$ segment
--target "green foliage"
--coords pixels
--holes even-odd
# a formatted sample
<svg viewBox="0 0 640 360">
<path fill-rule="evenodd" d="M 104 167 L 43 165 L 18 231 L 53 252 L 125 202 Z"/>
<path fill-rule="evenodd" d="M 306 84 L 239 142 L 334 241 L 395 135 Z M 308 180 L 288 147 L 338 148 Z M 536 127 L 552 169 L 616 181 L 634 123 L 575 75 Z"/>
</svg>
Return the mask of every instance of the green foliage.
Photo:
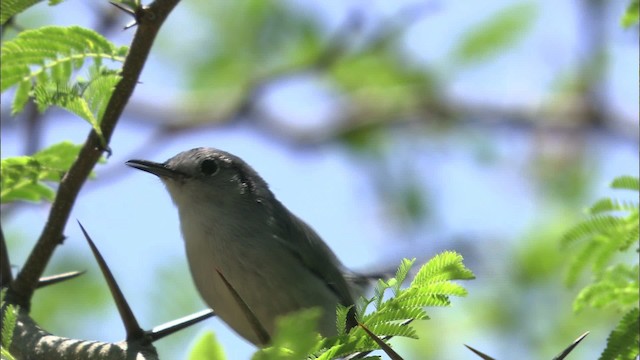
<svg viewBox="0 0 640 360">
<path fill-rule="evenodd" d="M 49 83 L 36 85 L 33 91 L 34 98 L 39 110 L 43 112 L 50 106 L 58 106 L 80 117 L 88 122 L 100 137 L 102 137 L 102 133 L 99 125 L 113 90 L 121 77 L 114 72 L 102 68 L 100 71 L 92 71 L 91 80 L 87 81 L 80 79 L 74 84 L 67 84 Z M 97 72 L 97 76 L 92 74 Z"/>
<path fill-rule="evenodd" d="M 617 178 L 612 181 L 611 187 L 617 189 L 625 189 L 629 190 L 640 191 L 640 182 L 637 177 L 629 176 L 622 176 Z"/>
<path fill-rule="evenodd" d="M 337 88 L 346 94 L 353 104 L 354 116 L 360 116 L 375 124 L 377 120 L 390 118 L 398 119 L 405 115 L 410 113 L 431 96 L 436 96 L 436 79 L 424 69 L 414 64 L 408 63 L 406 54 L 396 47 L 386 43 L 380 44 L 373 42 L 369 47 L 351 54 L 346 54 L 335 62 L 329 70 L 330 80 L 334 82 Z M 364 132 L 353 137 L 348 136 L 342 139 L 356 150 L 371 150 L 371 145 L 380 139 L 373 131 L 382 129 L 374 127 L 369 129 L 364 123 L 356 129 Z"/>
<path fill-rule="evenodd" d="M 498 54 L 502 53 L 521 39 L 531 27 L 536 18 L 536 6 L 532 3 L 525 2 L 512 5 L 502 10 L 487 20 L 481 23 L 474 28 L 468 30 L 467 34 L 454 51 L 453 58 L 457 62 L 463 64 L 469 64 L 486 60 Z"/>
<path fill-rule="evenodd" d="M 640 334 L 638 330 L 640 327 L 640 313 L 637 307 L 625 314 L 615 329 L 612 331 L 607 340 L 607 345 L 599 360 L 606 360 L 612 359 L 621 360 L 630 360 L 637 359 L 638 353 L 638 345 L 640 342 Z"/>
<path fill-rule="evenodd" d="M 31 156 L 21 156 L 2 159 L 0 171 L 0 203 L 6 203 L 19 200 L 38 202 L 44 200 L 51 201 L 54 197 L 55 191 L 44 182 L 59 182 L 75 160 L 80 150 L 80 146 L 65 141 L 38 152 Z"/>
<path fill-rule="evenodd" d="M 276 334 L 272 340 L 272 345 L 258 352 L 251 358 L 255 360 L 284 360 L 288 359 L 293 360 L 303 359 L 318 349 L 320 336 L 315 331 L 321 313 L 320 309 L 314 308 L 310 308 L 299 312 L 293 316 L 284 317 L 278 320 L 277 325 Z"/>
<path fill-rule="evenodd" d="M 603 273 L 605 267 L 616 253 L 628 250 L 631 245 L 638 242 L 639 226 L 639 206 L 637 202 L 622 202 L 612 199 L 607 198 L 597 201 L 588 211 L 590 217 L 574 226 L 565 234 L 562 241 L 565 248 L 575 243 L 580 243 L 581 247 L 571 261 L 567 279 L 568 284 L 574 284 L 578 276 L 587 265 L 591 262 L 594 273 L 599 274 Z M 639 191 L 638 179 L 631 177 L 619 177 L 612 182 L 611 187 L 619 189 Z"/>
<path fill-rule="evenodd" d="M 0 308 L 3 313 L 2 317 L 3 319 L 2 323 L 1 336 L 1 344 L 0 348 L 1 354 L 1 358 L 4 360 L 14 360 L 15 358 L 10 354 L 9 349 L 10 348 L 17 319 L 18 309 L 12 305 L 6 304 L 4 300 L 5 290 L 0 291 Z"/>
<path fill-rule="evenodd" d="M 633 26 L 638 24 L 640 20 L 640 0 L 631 0 L 625 12 L 621 18 L 620 22 L 622 27 L 629 28 Z"/>
<path fill-rule="evenodd" d="M 221 345 L 218 341 L 213 333 L 209 331 L 205 333 L 197 340 L 195 344 L 191 350 L 187 360 L 222 360 L 226 359 L 224 352 Z"/>
<path fill-rule="evenodd" d="M 590 306 L 596 308 L 601 308 L 609 306 L 621 309 L 627 309 L 637 305 L 640 300 L 638 291 L 639 287 L 638 280 L 638 264 L 631 266 L 624 264 L 617 264 L 596 275 L 595 281 L 581 290 L 574 303 L 574 311 L 581 311 L 585 306 Z"/>
<path fill-rule="evenodd" d="M 337 310 L 337 319 L 338 336 L 331 338 L 321 338 L 314 330 L 320 313 L 312 309 L 286 317 L 279 323 L 279 329 L 271 347 L 258 351 L 253 358 L 263 360 L 270 359 L 307 359 L 325 360 L 342 358 L 358 352 L 376 351 L 381 347 L 367 334 L 363 327 L 367 328 L 378 337 L 387 340 L 391 337 L 404 337 L 417 339 L 417 333 L 410 323 L 415 320 L 429 319 L 424 308 L 431 306 L 449 306 L 449 296 L 466 296 L 466 290 L 452 281 L 474 279 L 473 273 L 463 265 L 461 256 L 454 252 L 445 252 L 436 256 L 421 268 L 409 286 L 403 289 L 401 286 L 415 260 L 403 260 L 394 277 L 386 281 L 379 280 L 371 298 L 360 298 L 356 305 L 356 317 L 361 326 L 353 328 L 347 334 L 344 329 L 349 308 L 339 306 Z"/>
<path fill-rule="evenodd" d="M 254 85 L 266 78 L 278 75 L 282 72 L 304 66 L 318 56 L 322 48 L 320 27 L 316 19 L 298 12 L 292 7 L 280 1 L 256 0 L 244 0 L 213 2 L 203 0 L 183 4 L 187 6 L 197 6 L 194 15 L 201 17 L 194 19 L 199 29 L 207 28 L 203 46 L 210 50 L 190 58 L 188 66 L 192 75 L 190 81 L 196 91 L 190 95 L 196 98 L 192 103 L 192 107 L 202 103 L 209 104 L 212 97 L 216 99 L 216 114 L 221 117 L 228 116 L 230 110 L 234 112 L 247 95 L 247 91 Z"/>
<path fill-rule="evenodd" d="M 33 30 L 22 31 L 16 38 L 3 43 L 1 53 L 1 92 L 17 85 L 12 107 L 13 114 L 19 113 L 24 107 L 29 97 L 34 97 L 41 112 L 53 105 L 59 106 L 85 119 L 102 138 L 99 125 L 104 109 L 119 78 L 115 71 L 106 69 L 102 64 L 103 58 L 122 62 L 127 51 L 127 47 L 117 47 L 99 34 L 91 30 L 76 26 L 66 27 L 49 26 Z M 76 78 L 72 80 L 73 73 L 85 65 L 86 59 L 93 59 L 89 72 L 89 79 Z"/>
<path fill-rule="evenodd" d="M 41 2 L 41 0 L 4 0 L 0 2 L 0 24 L 4 26 L 7 21 L 12 17 L 21 13 L 37 3 Z M 49 0 L 49 5 L 56 5 L 62 2 L 64 0 Z"/>
<path fill-rule="evenodd" d="M 638 303 L 640 299 L 639 268 L 638 263 L 632 265 L 623 263 L 611 264 L 617 254 L 629 251 L 634 243 L 637 252 L 639 240 L 639 214 L 640 208 L 637 202 L 623 202 L 613 199 L 608 198 L 597 201 L 588 211 L 590 217 L 570 229 L 563 238 L 565 249 L 571 245 L 581 246 L 571 259 L 567 278 L 568 284 L 574 284 L 582 271 L 590 264 L 593 274 L 593 282 L 582 289 L 574 301 L 574 310 L 579 311 L 588 306 L 596 308 L 610 307 L 627 313 L 609 337 L 605 351 L 601 354 L 601 359 L 633 359 L 640 354 L 639 345 L 640 336 L 638 332 Z M 625 176 L 614 179 L 611 188 L 640 191 L 640 186 L 638 177 Z"/>
</svg>

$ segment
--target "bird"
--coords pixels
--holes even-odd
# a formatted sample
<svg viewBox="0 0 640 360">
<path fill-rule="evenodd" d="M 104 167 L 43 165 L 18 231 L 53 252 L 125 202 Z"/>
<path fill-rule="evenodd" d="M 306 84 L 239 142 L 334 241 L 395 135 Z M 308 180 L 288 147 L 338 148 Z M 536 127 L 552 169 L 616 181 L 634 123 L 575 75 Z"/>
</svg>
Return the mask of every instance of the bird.
<svg viewBox="0 0 640 360">
<path fill-rule="evenodd" d="M 347 331 L 356 325 L 354 303 L 361 290 L 364 276 L 359 276 L 345 268 L 334 253 L 313 228 L 291 212 L 278 200 L 264 179 L 240 157 L 215 148 L 199 147 L 178 154 L 163 163 L 141 160 L 131 160 L 125 163 L 134 168 L 156 175 L 164 184 L 177 209 L 189 267 L 195 285 L 202 298 L 224 322 L 238 334 L 256 346 L 266 346 L 275 332 L 278 318 L 308 308 L 321 308 L 318 330 L 324 337 L 337 335 L 336 318 L 337 304 L 350 308 L 345 326 Z"/>
</svg>

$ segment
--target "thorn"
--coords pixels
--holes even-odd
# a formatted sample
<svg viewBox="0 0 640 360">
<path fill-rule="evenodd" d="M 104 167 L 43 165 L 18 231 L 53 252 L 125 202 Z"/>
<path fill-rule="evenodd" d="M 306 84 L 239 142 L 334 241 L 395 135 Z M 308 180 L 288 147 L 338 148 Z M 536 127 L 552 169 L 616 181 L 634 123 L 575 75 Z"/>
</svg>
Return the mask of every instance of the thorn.
<svg viewBox="0 0 640 360">
<path fill-rule="evenodd" d="M 468 345 L 464 344 L 465 348 L 466 347 L 481 358 L 485 360 L 495 360 L 495 359 L 475 349 Z"/>
<path fill-rule="evenodd" d="M 220 271 L 216 269 L 217 272 L 232 295 L 238 304 L 255 332 L 258 339 L 262 345 L 267 345 L 270 341 L 270 337 L 268 333 L 261 324 L 254 313 L 253 313 L 248 305 L 244 301 L 237 292 Z"/>
<path fill-rule="evenodd" d="M 72 279 L 81 275 L 87 271 L 75 271 L 44 277 L 40 278 L 38 283 L 37 288 L 41 288 L 61 282 Z"/>
<path fill-rule="evenodd" d="M 112 156 L 113 152 L 110 146 L 108 145 L 107 145 L 103 147 L 102 151 L 106 152 L 107 154 L 107 159 L 108 159 Z"/>
<path fill-rule="evenodd" d="M 130 16 L 134 18 L 134 20 L 126 25 L 125 24 L 124 30 L 127 30 L 137 25 L 138 23 L 139 14 L 134 10 L 112 1 L 110 1 L 110 4 L 121 10 Z"/>
<path fill-rule="evenodd" d="M 153 342 L 199 322 L 214 316 L 216 315 L 213 310 L 207 309 L 166 323 L 158 326 L 145 333 L 151 340 Z"/>
<path fill-rule="evenodd" d="M 571 344 L 565 349 L 560 354 L 553 358 L 553 360 L 561 360 L 565 358 L 585 337 L 589 334 L 589 331 L 587 331 L 581 335 Z"/>
<path fill-rule="evenodd" d="M 110 1 L 110 4 L 134 18 L 136 17 L 136 15 L 135 11 L 116 2 L 112 1 Z"/>
<path fill-rule="evenodd" d="M 124 325 L 127 336 L 125 340 L 129 341 L 139 339 L 145 336 L 145 334 L 138 324 L 133 313 L 124 296 L 107 265 L 94 243 L 80 222 L 78 220 L 78 223 L 96 259 L 108 285 L 113 298 L 115 302 Z"/>
<path fill-rule="evenodd" d="M 384 352 L 388 355 L 390 359 L 395 360 L 403 360 L 403 358 L 396 352 L 383 340 L 371 332 L 364 324 L 360 323 L 357 324 L 366 332 L 369 337 L 373 339 Z"/>
<path fill-rule="evenodd" d="M 127 30 L 139 24 L 138 23 L 135 19 L 134 21 L 133 21 L 129 23 L 124 26 L 123 30 Z"/>
</svg>

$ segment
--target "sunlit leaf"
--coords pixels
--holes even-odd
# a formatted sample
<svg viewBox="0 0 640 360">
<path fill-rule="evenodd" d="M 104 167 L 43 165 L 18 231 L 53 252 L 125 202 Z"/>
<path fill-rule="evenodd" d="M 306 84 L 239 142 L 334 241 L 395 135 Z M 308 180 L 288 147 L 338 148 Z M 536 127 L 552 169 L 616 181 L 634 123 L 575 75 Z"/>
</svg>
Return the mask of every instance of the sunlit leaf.
<svg viewBox="0 0 640 360">
<path fill-rule="evenodd" d="M 452 55 L 452 61 L 461 64 L 470 64 L 488 60 L 488 59 L 505 51 L 520 41 L 529 30 L 536 19 L 536 12 L 537 8 L 534 3 L 518 3 L 507 7 L 496 14 L 487 20 L 467 30 L 467 33 L 454 49 Z"/>
<path fill-rule="evenodd" d="M 188 356 L 188 360 L 226 360 L 222 345 L 218 341 L 214 333 L 209 331 L 203 334 L 197 339 Z"/>
</svg>

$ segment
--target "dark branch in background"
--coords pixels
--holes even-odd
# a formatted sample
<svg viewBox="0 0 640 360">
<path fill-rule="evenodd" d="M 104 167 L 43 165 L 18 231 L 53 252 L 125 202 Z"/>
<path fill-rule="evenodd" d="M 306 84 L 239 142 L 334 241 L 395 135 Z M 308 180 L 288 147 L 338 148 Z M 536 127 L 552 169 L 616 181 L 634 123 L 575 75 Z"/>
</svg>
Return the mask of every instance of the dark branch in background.
<svg viewBox="0 0 640 360">
<path fill-rule="evenodd" d="M 40 149 L 42 133 L 43 119 L 43 115 L 38 111 L 34 100 L 30 99 L 27 103 L 22 114 L 24 125 L 25 123 L 25 147 L 23 151 L 24 155 L 32 155 Z"/>
<path fill-rule="evenodd" d="M 398 119 L 365 119 L 355 114 L 341 111 L 337 112 L 339 119 L 332 119 L 326 122 L 337 125 L 330 127 L 305 129 L 292 126 L 290 121 L 278 118 L 254 105 L 248 107 L 254 110 L 248 115 L 253 123 L 258 126 L 267 134 L 295 147 L 313 147 L 334 141 L 344 135 L 367 127 L 388 126 L 398 126 L 416 124 L 437 126 L 447 123 L 486 128 L 511 129 L 523 131 L 545 130 L 560 134 L 581 131 L 603 134 L 619 141 L 634 144 L 638 142 L 637 122 L 610 113 L 605 115 L 606 120 L 603 125 L 599 125 L 582 122 L 581 108 L 576 104 L 576 108 L 561 110 L 497 106 L 452 100 L 448 102 L 432 103 L 430 107 L 425 107 L 418 113 Z M 216 112 L 214 108 L 195 111 L 184 108 L 180 105 L 152 104 L 138 100 L 131 103 L 127 111 L 133 121 L 159 127 L 155 136 L 173 135 L 210 128 L 225 126 L 239 120 L 231 117 L 211 121 L 211 114 Z M 159 146 L 163 144 L 150 139 L 149 144 Z M 183 119 L 184 124 L 177 124 L 173 121 L 177 118 Z"/>
<path fill-rule="evenodd" d="M 11 285 L 7 295 L 7 300 L 26 309 L 30 307 L 30 301 L 39 279 L 50 259 L 56 246 L 60 244 L 63 238 L 63 231 L 76 198 L 82 186 L 104 150 L 96 133 L 92 129 L 77 159 L 60 183 L 56 197 L 52 205 L 47 222 L 39 239 L 21 271 Z M 137 9 L 138 17 L 138 27 L 122 70 L 122 78 L 117 85 L 105 111 L 101 124 L 101 128 L 107 145 L 118 121 L 136 85 L 155 38 L 162 24 L 170 12 L 177 4 L 179 0 L 158 0 L 145 9 Z"/>
</svg>

